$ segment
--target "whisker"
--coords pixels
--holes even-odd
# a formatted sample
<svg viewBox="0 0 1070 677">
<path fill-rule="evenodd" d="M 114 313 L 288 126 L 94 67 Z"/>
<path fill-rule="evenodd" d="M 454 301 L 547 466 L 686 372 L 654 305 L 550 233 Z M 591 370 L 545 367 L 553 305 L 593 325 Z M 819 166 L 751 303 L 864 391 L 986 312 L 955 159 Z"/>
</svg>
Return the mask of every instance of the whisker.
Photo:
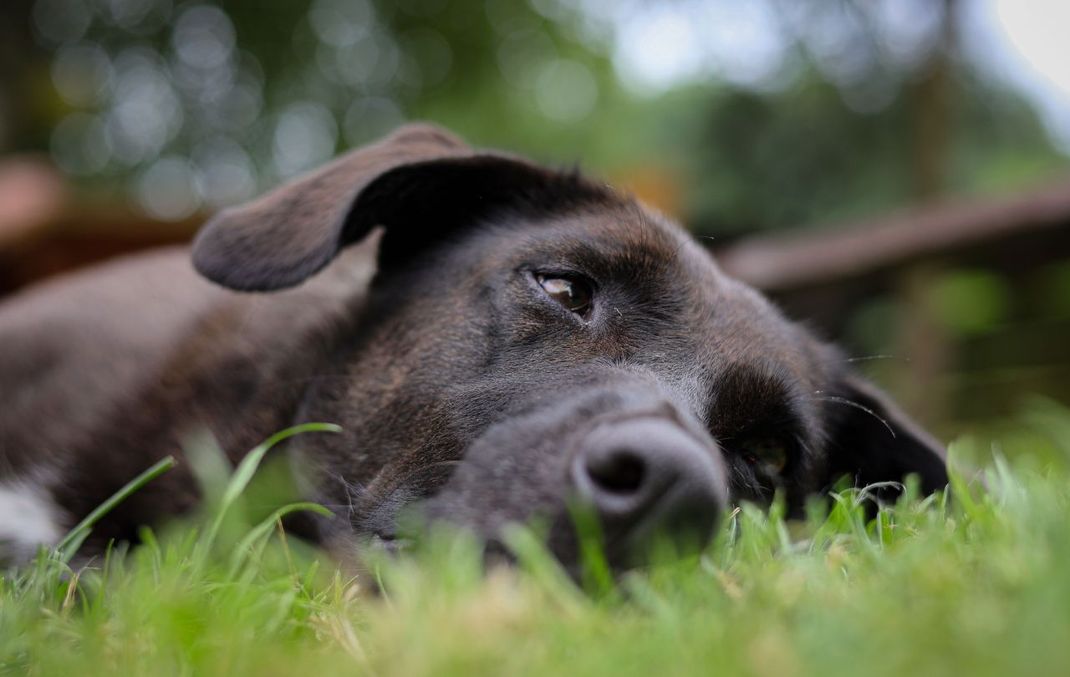
<svg viewBox="0 0 1070 677">
<path fill-rule="evenodd" d="M 870 415 L 880 422 L 889 432 L 893 438 L 897 437 L 896 433 L 887 420 L 878 415 L 875 411 L 859 403 L 846 398 L 835 396 L 827 396 L 816 397 L 813 399 L 842 404 L 856 408 Z"/>
<path fill-rule="evenodd" d="M 812 446 L 804 435 L 794 435 L 793 437 L 798 447 L 802 452 L 802 460 L 804 464 L 808 464 L 809 461 L 817 457 L 817 455 Z"/>
<path fill-rule="evenodd" d="M 909 358 L 891 354 L 876 354 L 872 355 L 846 358 L 845 362 L 849 363 L 853 363 L 869 361 L 882 359 L 897 360 L 905 362 L 910 362 Z"/>
<path fill-rule="evenodd" d="M 359 500 L 362 494 L 366 493 L 366 489 L 359 483 L 355 482 L 351 482 L 346 479 L 340 474 L 335 474 L 336 478 L 342 483 L 346 498 L 348 502 L 347 508 L 349 517 L 352 518 L 356 511 L 356 504 Z"/>
</svg>

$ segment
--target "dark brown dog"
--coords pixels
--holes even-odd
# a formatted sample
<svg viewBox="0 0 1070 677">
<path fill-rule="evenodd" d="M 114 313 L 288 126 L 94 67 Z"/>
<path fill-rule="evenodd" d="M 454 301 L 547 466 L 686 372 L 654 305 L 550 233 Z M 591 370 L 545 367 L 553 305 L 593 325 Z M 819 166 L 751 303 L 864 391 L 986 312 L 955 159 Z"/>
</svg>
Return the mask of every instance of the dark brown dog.
<svg viewBox="0 0 1070 677">
<path fill-rule="evenodd" d="M 846 473 L 858 484 L 895 481 L 916 472 L 928 492 L 946 484 L 943 450 L 871 387 L 848 372 L 841 354 L 782 317 L 761 295 L 721 274 L 708 253 L 677 226 L 601 184 L 499 154 L 476 152 L 441 129 L 413 125 L 245 206 L 224 211 L 204 227 L 190 251 L 179 248 L 124 260 L 30 290 L 0 306 L 0 533 L 10 556 L 24 556 L 35 543 L 51 541 L 157 458 L 181 452 L 188 434 L 206 426 L 234 459 L 272 433 L 301 421 L 336 421 L 345 433 L 305 435 L 289 448 L 309 499 L 349 509 L 317 535 L 337 550 L 368 538 L 393 539 L 400 508 L 417 505 L 426 519 L 454 521 L 492 540 L 505 523 L 541 516 L 551 523 L 551 545 L 565 562 L 575 559 L 567 506 L 576 500 L 598 513 L 612 561 L 622 563 L 654 534 L 707 538 L 729 501 L 766 501 L 781 487 L 792 507 Z M 111 539 L 133 539 L 138 526 L 188 510 L 199 498 L 196 485 L 184 464 L 125 502 L 97 528 L 91 549 Z"/>
</svg>

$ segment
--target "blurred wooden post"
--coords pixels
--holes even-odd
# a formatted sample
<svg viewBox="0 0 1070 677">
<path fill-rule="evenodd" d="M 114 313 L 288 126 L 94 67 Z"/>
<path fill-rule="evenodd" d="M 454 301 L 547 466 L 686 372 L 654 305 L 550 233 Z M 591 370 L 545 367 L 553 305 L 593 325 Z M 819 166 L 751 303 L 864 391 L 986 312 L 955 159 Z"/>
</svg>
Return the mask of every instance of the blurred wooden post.
<svg viewBox="0 0 1070 677">
<path fill-rule="evenodd" d="M 900 323 L 897 352 L 907 358 L 900 383 L 895 384 L 907 408 L 927 423 L 943 419 L 948 405 L 946 395 L 937 387 L 936 376 L 948 371 L 952 357 L 949 340 L 933 302 L 933 290 L 941 277 L 941 265 L 931 261 L 906 268 L 896 281 L 895 291 L 905 310 Z M 950 65 L 955 45 L 955 21 L 953 0 L 943 0 L 940 4 L 941 15 L 938 41 L 928 59 L 922 79 L 911 91 L 914 114 L 912 153 L 915 199 L 920 205 L 936 202 L 944 195 L 951 139 L 950 110 Z"/>
<path fill-rule="evenodd" d="M 916 263 L 900 273 L 895 283 L 895 291 L 901 300 L 904 311 L 897 339 L 898 353 L 906 358 L 898 382 L 893 385 L 905 407 L 926 425 L 946 419 L 948 404 L 947 392 L 940 388 L 937 379 L 939 375 L 948 373 L 952 365 L 952 353 L 949 338 L 933 301 L 933 286 L 938 281 L 943 267 L 936 263 Z"/>
</svg>

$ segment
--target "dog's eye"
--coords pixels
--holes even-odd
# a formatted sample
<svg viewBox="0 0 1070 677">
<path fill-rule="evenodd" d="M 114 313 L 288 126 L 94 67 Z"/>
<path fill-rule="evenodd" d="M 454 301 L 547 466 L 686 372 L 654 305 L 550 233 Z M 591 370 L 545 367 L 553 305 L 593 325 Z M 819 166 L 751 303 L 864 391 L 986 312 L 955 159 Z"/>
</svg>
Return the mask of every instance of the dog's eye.
<svg viewBox="0 0 1070 677">
<path fill-rule="evenodd" d="M 769 437 L 756 437 L 744 441 L 739 447 L 740 453 L 748 464 L 773 476 L 782 474 L 788 464 L 789 456 L 789 447 L 783 440 Z"/>
<path fill-rule="evenodd" d="M 594 292 L 591 283 L 579 277 L 567 277 L 559 275 L 537 274 L 536 281 L 548 295 L 567 309 L 585 319 L 590 313 L 592 306 Z"/>
</svg>

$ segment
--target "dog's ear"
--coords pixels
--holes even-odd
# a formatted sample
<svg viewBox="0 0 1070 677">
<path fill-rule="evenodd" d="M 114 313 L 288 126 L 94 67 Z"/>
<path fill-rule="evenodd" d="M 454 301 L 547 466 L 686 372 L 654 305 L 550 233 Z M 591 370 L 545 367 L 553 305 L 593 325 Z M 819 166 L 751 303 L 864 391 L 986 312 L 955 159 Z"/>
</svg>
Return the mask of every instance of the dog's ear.
<svg viewBox="0 0 1070 677">
<path fill-rule="evenodd" d="M 944 488 L 948 482 L 945 448 L 912 420 L 878 388 L 854 374 L 841 378 L 838 391 L 825 399 L 832 423 L 826 479 L 830 484 L 847 475 L 858 487 L 885 482 L 900 482 L 908 475 L 918 475 L 924 493 L 930 493 Z M 876 492 L 883 497 L 890 497 L 899 493 L 893 489 Z"/>
<path fill-rule="evenodd" d="M 472 151 L 458 138 L 431 125 L 409 125 L 401 128 L 380 142 L 351 152 L 310 174 L 282 186 L 249 203 L 221 211 L 200 230 L 193 246 L 193 264 L 203 276 L 232 289 L 265 291 L 296 285 L 324 267 L 344 244 L 350 209 L 364 189 L 385 173 L 407 164 L 441 158 L 467 156 Z"/>
<path fill-rule="evenodd" d="M 515 158 L 475 152 L 455 136 L 431 125 L 407 125 L 378 143 L 348 153 L 318 171 L 280 187 L 246 205 L 224 210 L 204 225 L 193 245 L 193 265 L 202 275 L 228 288 L 250 291 L 268 291 L 297 285 L 328 264 L 345 245 L 361 240 L 378 225 L 386 228 L 378 256 L 381 270 L 451 234 L 459 225 L 475 223 L 503 207 L 557 209 L 577 200 L 606 195 L 604 190 L 573 175 L 553 172 Z"/>
</svg>

